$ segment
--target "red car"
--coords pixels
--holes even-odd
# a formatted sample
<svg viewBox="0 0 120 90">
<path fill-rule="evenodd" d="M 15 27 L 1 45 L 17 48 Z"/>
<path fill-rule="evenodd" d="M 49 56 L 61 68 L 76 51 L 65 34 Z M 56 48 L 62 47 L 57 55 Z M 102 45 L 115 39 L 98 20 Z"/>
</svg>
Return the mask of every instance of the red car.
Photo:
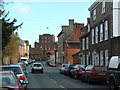
<svg viewBox="0 0 120 90">
<path fill-rule="evenodd" d="M 81 78 L 82 81 L 87 81 L 89 83 L 94 82 L 92 81 L 97 82 L 106 82 L 106 78 L 107 68 L 105 66 L 93 65 L 89 65 L 84 69 L 86 70 L 82 73 Z"/>
<path fill-rule="evenodd" d="M 57 67 L 57 64 L 53 63 L 55 62 L 50 62 L 49 65 L 51 67 Z"/>
<path fill-rule="evenodd" d="M 83 71 L 85 70 L 86 65 L 85 65 L 78 64 L 73 67 L 75 68 L 71 70 L 71 72 L 72 78 L 76 79 L 80 79 Z"/>
<path fill-rule="evenodd" d="M 19 80 L 16 76 L 12 71 L 0 71 L 0 82 L 1 80 L 0 85 L 0 90 L 4 90 L 2 89 L 9 90 L 25 90 L 26 89 L 23 83 L 21 84 Z"/>
</svg>

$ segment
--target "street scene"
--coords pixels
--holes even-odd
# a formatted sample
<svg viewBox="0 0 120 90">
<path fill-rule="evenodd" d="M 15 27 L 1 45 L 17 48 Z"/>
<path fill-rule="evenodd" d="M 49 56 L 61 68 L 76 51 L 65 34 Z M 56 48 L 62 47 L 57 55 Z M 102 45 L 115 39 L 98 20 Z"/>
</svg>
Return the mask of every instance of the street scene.
<svg viewBox="0 0 120 90">
<path fill-rule="evenodd" d="M 0 0 L 0 62 L 0 90 L 32 90 L 37 89 L 39 90 L 44 89 L 48 89 L 73 90 L 77 89 L 82 90 L 82 89 L 93 90 L 120 90 L 120 0 L 88 0 L 83 1 L 81 0 L 77 1 L 70 0 L 72 1 L 55 1 L 51 0 L 47 2 L 43 0 L 29 0 L 31 1 L 23 0 Z"/>
<path fill-rule="evenodd" d="M 31 89 L 39 89 L 39 88 L 43 89 L 47 88 L 46 89 L 52 88 L 53 89 L 57 89 L 55 88 L 63 90 L 67 90 L 74 89 L 72 90 L 77 89 L 84 89 L 88 88 L 88 90 L 94 90 L 95 87 L 97 90 L 99 89 L 100 90 L 100 89 L 109 90 L 107 85 L 106 84 L 106 83 L 101 84 L 99 83 L 93 83 L 93 86 L 92 84 L 88 84 L 84 82 L 79 81 L 81 80 L 74 79 L 64 75 L 61 75 L 59 72 L 60 67 L 59 66 L 57 67 L 51 67 L 47 65 L 44 65 L 44 72 L 43 74 L 39 73 L 34 73 L 36 74 L 31 73 L 30 68 L 29 66 L 28 69 L 29 69 L 28 72 L 29 70 L 28 75 L 28 79 L 30 83 L 28 83 L 27 88 L 28 86 L 28 90 Z"/>
</svg>

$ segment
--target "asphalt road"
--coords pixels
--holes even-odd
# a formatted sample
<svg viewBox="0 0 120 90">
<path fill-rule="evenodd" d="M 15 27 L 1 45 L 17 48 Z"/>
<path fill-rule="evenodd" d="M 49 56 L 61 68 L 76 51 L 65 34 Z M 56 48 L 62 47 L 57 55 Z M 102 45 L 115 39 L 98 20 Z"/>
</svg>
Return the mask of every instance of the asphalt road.
<svg viewBox="0 0 120 90">
<path fill-rule="evenodd" d="M 78 89 L 83 90 L 81 89 L 87 90 L 85 89 L 90 90 L 108 90 L 108 86 L 104 84 L 97 83 L 89 84 L 85 82 L 81 82 L 80 80 L 76 80 L 71 78 L 70 77 L 59 74 L 59 67 L 54 67 L 44 66 L 44 72 L 43 74 L 37 73 L 38 74 L 33 74 L 31 73 L 31 69 L 29 68 L 31 68 L 29 65 L 28 70 L 28 78 L 29 82 L 27 86 L 27 89 L 33 89 L 31 90 L 36 89 L 40 90 L 43 89 L 53 89 L 57 90 L 55 89 L 66 90 L 71 90 L 71 89 L 73 90 Z"/>
</svg>

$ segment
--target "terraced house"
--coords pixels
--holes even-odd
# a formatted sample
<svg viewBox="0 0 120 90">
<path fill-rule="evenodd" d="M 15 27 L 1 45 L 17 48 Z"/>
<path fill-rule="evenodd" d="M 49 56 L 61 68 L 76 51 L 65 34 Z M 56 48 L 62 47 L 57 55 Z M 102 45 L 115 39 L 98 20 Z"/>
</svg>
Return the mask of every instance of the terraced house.
<svg viewBox="0 0 120 90">
<path fill-rule="evenodd" d="M 112 0 L 108 2 L 108 0 L 97 0 L 97 2 L 95 2 L 90 6 L 88 10 L 90 11 L 90 31 L 88 27 L 88 32 L 80 37 L 81 46 L 80 53 L 82 56 L 81 63 L 86 64 L 103 65 L 107 65 L 109 60 L 111 56 L 116 55 L 120 55 L 120 30 L 119 21 L 120 21 L 118 17 L 120 17 L 120 13 L 119 9 L 120 5 L 120 1 L 118 0 L 118 2 L 113 2 Z M 88 49 L 86 46 L 88 43 Z"/>
</svg>

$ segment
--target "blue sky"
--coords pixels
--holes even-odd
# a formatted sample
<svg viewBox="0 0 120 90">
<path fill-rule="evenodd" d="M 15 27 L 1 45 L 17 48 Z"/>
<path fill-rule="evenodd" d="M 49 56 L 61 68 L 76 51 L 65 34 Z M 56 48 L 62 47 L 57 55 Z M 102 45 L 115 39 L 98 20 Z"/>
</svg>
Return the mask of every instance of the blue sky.
<svg viewBox="0 0 120 90">
<path fill-rule="evenodd" d="M 44 34 L 48 33 L 53 34 L 55 35 L 55 39 L 57 42 L 57 36 L 61 30 L 61 26 L 64 25 L 68 25 L 68 20 L 70 19 L 74 19 L 75 22 L 80 23 L 85 23 L 86 25 L 87 17 L 90 17 L 90 11 L 89 13 L 88 8 L 92 5 L 93 1 L 90 2 L 17 2 L 11 3 L 5 6 L 6 11 L 10 11 L 9 15 L 8 17 L 12 20 L 14 18 L 18 19 L 17 20 L 17 24 L 19 24 L 23 22 L 22 28 L 20 28 L 18 29 L 19 37 L 24 40 L 29 40 L 30 44 L 33 46 L 35 41 L 38 41 L 39 37 L 40 34 Z M 48 29 L 46 28 L 47 26 L 48 28 Z"/>
</svg>

